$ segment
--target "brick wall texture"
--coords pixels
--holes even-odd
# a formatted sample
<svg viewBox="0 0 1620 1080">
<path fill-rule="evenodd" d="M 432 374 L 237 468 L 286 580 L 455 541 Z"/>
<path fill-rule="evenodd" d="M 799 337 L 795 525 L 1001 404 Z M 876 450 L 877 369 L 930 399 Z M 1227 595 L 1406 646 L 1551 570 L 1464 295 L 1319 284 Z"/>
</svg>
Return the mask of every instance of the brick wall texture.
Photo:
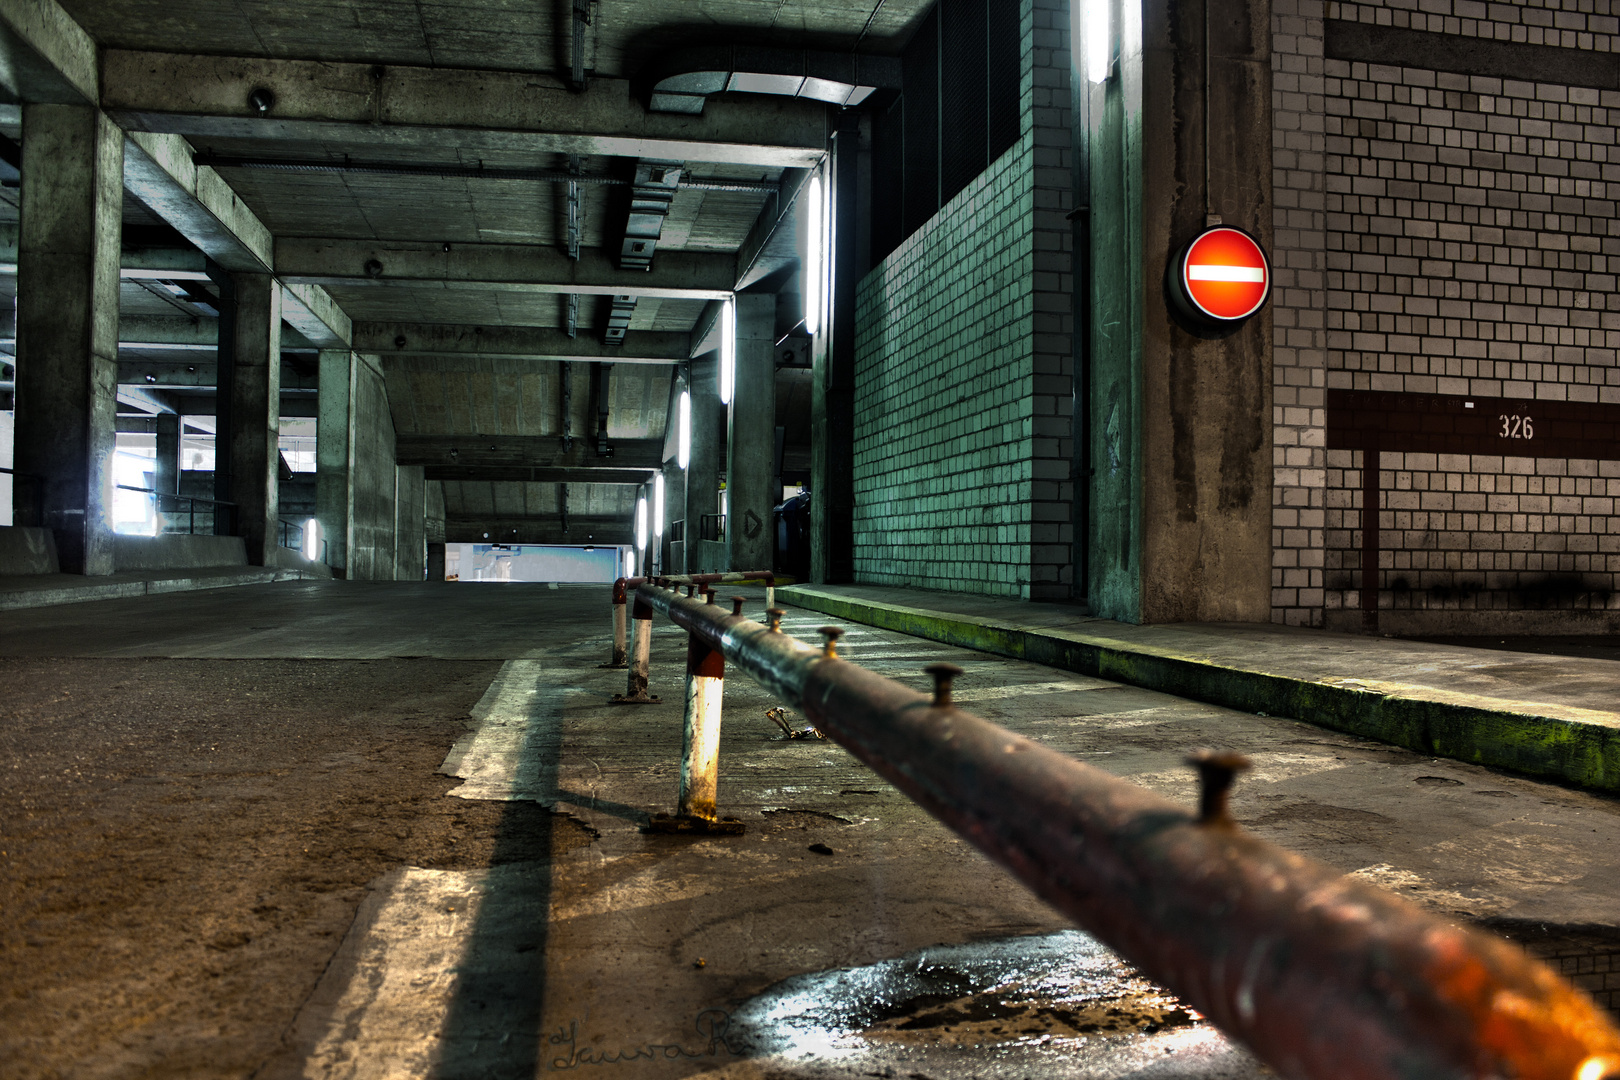
<svg viewBox="0 0 1620 1080">
<path fill-rule="evenodd" d="M 1022 131 L 1020 140 L 866 277 L 858 287 L 855 370 L 854 537 L 856 581 L 1028 598 L 1067 597 L 1069 590 L 1072 491 L 1070 426 L 1072 336 L 1069 209 L 1071 205 L 1068 14 L 1065 0 L 1022 0 Z"/>
<path fill-rule="evenodd" d="M 1575 50 L 1609 51 L 1618 38 L 1607 0 L 1490 4 L 1453 0 L 1345 4 L 1276 0 L 1274 7 L 1276 381 L 1273 614 L 1278 622 L 1345 627 L 1360 601 L 1362 451 L 1325 449 L 1325 391 L 1349 389 L 1562 401 L 1620 403 L 1620 222 L 1620 92 L 1323 58 L 1323 17 Z M 1576 611 L 1620 610 L 1616 576 L 1620 571 L 1620 463 L 1594 460 L 1382 452 L 1380 456 L 1380 609 L 1436 630 L 1496 630 Z"/>
</svg>

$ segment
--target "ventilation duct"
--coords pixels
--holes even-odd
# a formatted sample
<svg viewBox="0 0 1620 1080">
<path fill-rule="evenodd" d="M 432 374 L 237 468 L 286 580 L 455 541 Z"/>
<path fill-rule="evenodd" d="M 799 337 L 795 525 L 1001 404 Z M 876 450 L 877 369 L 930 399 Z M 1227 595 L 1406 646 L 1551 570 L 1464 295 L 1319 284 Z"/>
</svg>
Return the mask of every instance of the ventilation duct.
<svg viewBox="0 0 1620 1080">
<path fill-rule="evenodd" d="M 652 112 L 701 115 L 708 95 L 721 92 L 754 93 L 803 98 L 847 107 L 859 105 L 877 91 L 901 89 L 901 66 L 898 58 L 840 53 L 731 46 L 706 46 L 672 53 L 655 62 L 642 76 Z"/>
</svg>

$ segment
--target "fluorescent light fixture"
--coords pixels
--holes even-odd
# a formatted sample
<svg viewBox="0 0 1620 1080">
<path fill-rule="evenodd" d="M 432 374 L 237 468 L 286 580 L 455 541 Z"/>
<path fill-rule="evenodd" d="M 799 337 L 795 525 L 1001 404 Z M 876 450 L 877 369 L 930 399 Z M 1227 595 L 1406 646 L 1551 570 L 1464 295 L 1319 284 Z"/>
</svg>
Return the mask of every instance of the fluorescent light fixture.
<svg viewBox="0 0 1620 1080">
<path fill-rule="evenodd" d="M 632 577 L 635 573 L 635 554 L 630 550 L 626 549 L 624 556 L 624 577 Z"/>
<path fill-rule="evenodd" d="M 687 469 L 690 462 L 691 440 L 691 399 L 689 391 L 683 390 L 679 401 L 678 414 L 678 429 L 677 462 L 682 471 Z"/>
<path fill-rule="evenodd" d="M 308 518 L 305 523 L 303 529 L 303 554 L 306 559 L 316 560 L 320 559 L 319 546 L 319 524 L 316 518 Z"/>
<path fill-rule="evenodd" d="M 665 482 L 663 474 L 660 472 L 654 475 L 653 531 L 655 536 L 661 538 L 664 531 L 665 503 Z"/>
<path fill-rule="evenodd" d="M 720 378 L 720 397 L 722 402 L 729 405 L 733 399 L 735 380 L 736 348 L 736 303 L 734 298 L 724 301 L 721 319 Z"/>
<path fill-rule="evenodd" d="M 823 263 L 823 192 L 821 179 L 818 173 L 810 178 L 808 193 L 808 220 L 806 252 L 803 270 L 803 282 L 804 320 L 807 331 L 812 337 L 819 333 L 822 305 L 822 286 L 825 275 Z"/>
<path fill-rule="evenodd" d="M 1077 0 L 1084 8 L 1084 21 L 1086 76 L 1090 82 L 1101 84 L 1108 79 L 1112 50 L 1110 8 L 1112 0 Z"/>
<path fill-rule="evenodd" d="M 646 550 L 647 544 L 647 514 L 648 510 L 646 497 L 642 496 L 637 500 L 635 530 L 636 542 L 635 546 L 638 551 Z"/>
</svg>

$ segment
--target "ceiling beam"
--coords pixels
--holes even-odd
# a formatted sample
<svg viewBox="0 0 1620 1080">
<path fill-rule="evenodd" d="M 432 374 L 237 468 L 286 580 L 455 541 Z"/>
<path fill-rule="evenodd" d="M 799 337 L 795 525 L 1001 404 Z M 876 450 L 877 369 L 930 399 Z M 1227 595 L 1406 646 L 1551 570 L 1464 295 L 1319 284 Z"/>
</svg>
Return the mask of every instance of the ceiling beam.
<svg viewBox="0 0 1620 1080">
<path fill-rule="evenodd" d="M 745 101 L 712 100 L 701 117 L 650 113 L 633 94 L 629 80 L 593 79 L 582 92 L 554 77 L 532 73 L 107 50 L 102 51 L 102 105 L 125 129 L 203 137 L 337 143 L 354 150 L 444 149 L 597 155 L 743 164 L 764 167 L 811 167 L 826 155 L 827 106 L 809 100 L 752 96 Z M 271 104 L 262 114 L 248 99 L 257 91 L 269 91 Z"/>
<path fill-rule="evenodd" d="M 215 351 L 218 345 L 218 319 L 136 315 L 120 315 L 118 333 L 120 348 L 158 348 Z"/>
<path fill-rule="evenodd" d="M 448 516 L 445 523 L 445 539 L 447 543 L 555 544 L 581 546 L 591 543 L 599 547 L 633 544 L 633 522 L 628 514 L 622 517 L 581 517 L 570 515 L 566 533 L 560 515 L 546 518 L 484 518 Z"/>
<path fill-rule="evenodd" d="M 152 280 L 207 280 L 205 256 L 199 251 L 191 248 L 142 247 L 129 247 L 122 250 L 120 256 L 120 277 L 127 280 L 141 279 Z M 15 223 L 0 224 L 0 274 L 16 274 L 17 266 L 20 226 Z"/>
<path fill-rule="evenodd" d="M 653 469 L 591 468 L 504 467 L 500 468 L 449 466 L 424 466 L 424 479 L 454 482 L 504 482 L 615 485 L 641 486 L 653 476 Z"/>
<path fill-rule="evenodd" d="M 452 282 L 457 284 L 516 286 L 536 293 L 624 295 L 688 298 L 715 298 L 729 295 L 733 284 L 734 259 L 726 254 L 671 251 L 662 252 L 651 269 L 620 269 L 611 251 L 583 248 L 577 261 L 561 250 L 535 245 L 413 243 L 380 243 L 350 240 L 280 238 L 274 247 L 277 277 L 286 282 L 349 287 Z"/>
<path fill-rule="evenodd" d="M 688 358 L 689 335 L 684 332 L 630 331 L 622 345 L 609 347 L 597 339 L 570 338 L 559 328 L 379 322 L 363 322 L 354 324 L 353 349 L 388 357 L 498 358 L 643 364 L 664 364 L 682 361 Z"/>
<path fill-rule="evenodd" d="M 0 52 L 5 62 L 0 65 L 0 82 L 15 100 L 27 103 L 92 104 L 99 99 L 97 72 L 97 49 L 94 40 L 53 0 L 21 0 L 0 5 Z"/>
<path fill-rule="evenodd" d="M 772 249 L 787 246 L 791 251 L 786 262 L 797 257 L 797 203 L 813 173 L 809 170 L 796 170 L 783 173 L 778 192 L 767 199 L 748 235 L 735 257 L 734 279 L 737 289 L 746 288 L 779 269 L 784 262 L 782 257 L 770 258 Z"/>
<path fill-rule="evenodd" d="M 610 441 L 614 451 L 610 457 L 599 456 L 594 445 L 577 439 L 572 448 L 565 450 L 556 436 L 498 436 L 467 433 L 451 435 L 404 434 L 395 436 L 395 456 L 397 465 L 447 466 L 465 468 L 503 468 L 634 469 L 657 470 L 661 464 L 662 439 L 620 439 Z"/>
<path fill-rule="evenodd" d="M 222 268 L 233 273 L 267 273 L 273 265 L 273 236 L 214 169 L 192 165 L 190 145 L 180 136 L 134 131 L 126 134 L 124 175 L 125 188 Z"/>
<path fill-rule="evenodd" d="M 117 383 L 121 386 L 146 386 L 156 389 L 171 387 L 215 387 L 217 383 L 217 362 L 213 355 L 193 361 L 158 361 L 142 359 L 119 359 L 117 369 Z M 284 361 L 281 370 L 281 388 L 283 393 L 299 392 L 310 393 L 319 389 L 315 375 L 301 373 L 297 367 Z"/>
</svg>

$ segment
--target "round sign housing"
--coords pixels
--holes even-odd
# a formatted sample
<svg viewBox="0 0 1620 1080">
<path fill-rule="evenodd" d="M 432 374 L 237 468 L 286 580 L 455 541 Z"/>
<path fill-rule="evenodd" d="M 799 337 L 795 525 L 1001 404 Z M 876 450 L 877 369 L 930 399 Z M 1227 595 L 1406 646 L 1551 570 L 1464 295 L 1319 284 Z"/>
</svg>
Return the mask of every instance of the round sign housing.
<svg viewBox="0 0 1620 1080">
<path fill-rule="evenodd" d="M 1180 301 L 1186 315 L 1212 329 L 1233 329 L 1253 315 L 1263 306 L 1269 295 L 1271 280 L 1269 260 L 1258 242 L 1245 231 L 1231 226 L 1220 225 L 1205 229 L 1180 254 L 1171 267 L 1174 298 Z"/>
</svg>

